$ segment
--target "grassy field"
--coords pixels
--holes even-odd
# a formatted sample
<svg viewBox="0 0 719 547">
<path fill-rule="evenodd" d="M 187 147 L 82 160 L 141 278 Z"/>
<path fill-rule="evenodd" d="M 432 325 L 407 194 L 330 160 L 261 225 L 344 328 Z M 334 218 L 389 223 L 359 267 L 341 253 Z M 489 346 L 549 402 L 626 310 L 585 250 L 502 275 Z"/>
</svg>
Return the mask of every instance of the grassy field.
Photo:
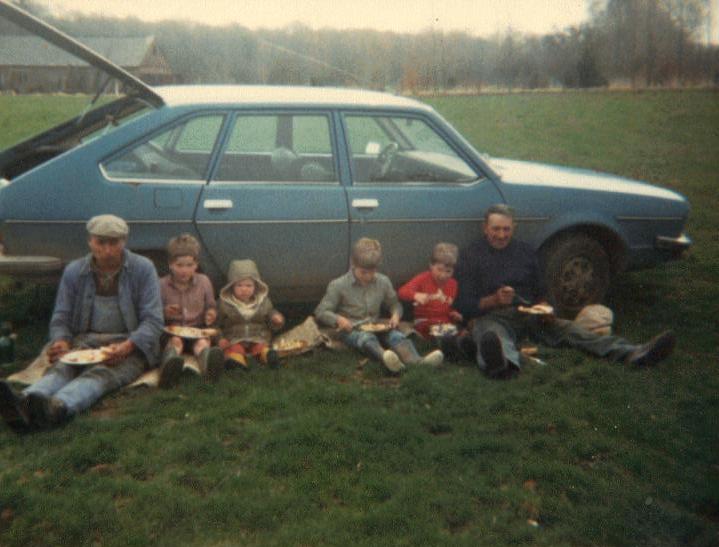
<svg viewBox="0 0 719 547">
<path fill-rule="evenodd" d="M 687 258 L 654 270 L 623 275 L 614 286 L 608 304 L 616 311 L 616 330 L 632 340 L 643 340 L 670 326 L 680 338 L 675 356 L 654 370 L 634 370 L 593 359 L 573 350 L 541 350 L 547 366 L 528 368 L 518 380 L 490 382 L 469 366 L 448 365 L 439 370 L 412 369 L 399 379 L 385 377 L 376 365 L 349 354 L 319 352 L 290 360 L 285 369 L 228 373 L 221 383 L 212 386 L 190 377 L 172 391 L 134 390 L 107 397 L 91 412 L 52 432 L 19 437 L 0 426 L 0 545 L 507 545 L 719 545 L 719 320 L 719 242 L 716 234 L 719 217 L 719 95 L 709 92 L 531 94 L 427 99 L 480 149 L 494 155 L 590 167 L 642 179 L 680 190 L 694 205 L 688 229 L 696 244 Z M 6 296 L 2 313 L 14 313 L 20 323 L 18 362 L 0 368 L 2 376 L 19 368 L 33 355 L 46 333 L 48 295 L 32 287 Z M 77 98 L 0 98 L 0 139 L 7 140 L 16 127 L 27 128 L 37 112 L 49 117 Z"/>
</svg>

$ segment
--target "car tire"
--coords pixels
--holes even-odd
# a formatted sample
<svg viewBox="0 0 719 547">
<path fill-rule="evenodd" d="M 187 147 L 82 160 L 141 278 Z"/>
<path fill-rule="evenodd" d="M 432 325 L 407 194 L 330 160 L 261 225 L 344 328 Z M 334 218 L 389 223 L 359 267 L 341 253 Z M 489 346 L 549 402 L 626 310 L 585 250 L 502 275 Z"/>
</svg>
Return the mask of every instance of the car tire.
<svg viewBox="0 0 719 547">
<path fill-rule="evenodd" d="M 549 299 L 560 316 L 572 318 L 586 305 L 601 302 L 605 296 L 609 287 L 611 270 L 609 257 L 603 246 L 596 240 L 584 234 L 569 234 L 561 237 L 552 242 L 542 254 L 545 274 L 545 283 Z"/>
</svg>

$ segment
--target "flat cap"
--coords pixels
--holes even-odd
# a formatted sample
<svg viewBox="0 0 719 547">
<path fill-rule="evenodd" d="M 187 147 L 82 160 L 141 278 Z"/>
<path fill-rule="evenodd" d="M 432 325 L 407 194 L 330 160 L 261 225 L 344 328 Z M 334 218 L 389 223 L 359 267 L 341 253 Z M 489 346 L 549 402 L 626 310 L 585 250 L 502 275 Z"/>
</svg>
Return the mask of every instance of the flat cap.
<svg viewBox="0 0 719 547">
<path fill-rule="evenodd" d="M 87 223 L 86 227 L 89 234 L 94 236 L 114 238 L 126 238 L 129 232 L 128 224 L 121 218 L 114 215 L 105 214 L 92 217 Z"/>
</svg>

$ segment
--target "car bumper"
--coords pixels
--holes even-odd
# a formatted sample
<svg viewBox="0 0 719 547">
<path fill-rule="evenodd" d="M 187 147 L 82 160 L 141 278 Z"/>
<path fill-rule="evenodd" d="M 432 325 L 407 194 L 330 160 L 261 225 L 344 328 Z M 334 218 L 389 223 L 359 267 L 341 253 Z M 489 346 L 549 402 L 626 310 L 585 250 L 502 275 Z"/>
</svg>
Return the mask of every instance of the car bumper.
<svg viewBox="0 0 719 547">
<path fill-rule="evenodd" d="M 687 250 L 691 247 L 692 243 L 691 239 L 683 233 L 676 238 L 663 236 L 657 236 L 655 240 L 655 248 L 665 253 L 669 253 L 672 257 L 677 258 L 683 254 Z"/>
<path fill-rule="evenodd" d="M 12 256 L 0 255 L 0 275 L 18 279 L 37 280 L 45 280 L 58 279 L 64 267 L 61 259 L 55 257 L 41 256 Z"/>
</svg>

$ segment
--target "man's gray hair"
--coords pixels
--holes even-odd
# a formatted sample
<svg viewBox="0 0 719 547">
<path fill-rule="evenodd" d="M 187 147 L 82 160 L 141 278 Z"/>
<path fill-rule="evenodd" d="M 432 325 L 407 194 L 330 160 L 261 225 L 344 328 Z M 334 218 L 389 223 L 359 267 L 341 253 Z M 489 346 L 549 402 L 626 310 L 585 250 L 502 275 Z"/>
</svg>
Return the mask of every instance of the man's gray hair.
<svg viewBox="0 0 719 547">
<path fill-rule="evenodd" d="M 484 223 L 488 222 L 490 215 L 494 214 L 498 214 L 510 218 L 513 222 L 515 219 L 515 214 L 512 208 L 505 204 L 494 204 L 487 209 L 484 216 Z"/>
</svg>

